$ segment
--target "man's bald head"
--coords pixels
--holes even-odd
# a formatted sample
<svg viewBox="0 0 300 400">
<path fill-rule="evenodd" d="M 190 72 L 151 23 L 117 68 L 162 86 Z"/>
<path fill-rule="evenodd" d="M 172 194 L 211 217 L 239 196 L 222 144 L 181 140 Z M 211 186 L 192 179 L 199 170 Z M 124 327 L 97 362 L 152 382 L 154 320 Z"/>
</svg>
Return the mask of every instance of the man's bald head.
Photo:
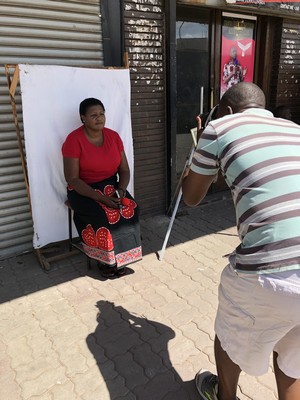
<svg viewBox="0 0 300 400">
<path fill-rule="evenodd" d="M 218 113 L 219 117 L 232 113 L 240 112 L 248 108 L 265 108 L 265 96 L 263 92 L 256 84 L 247 82 L 240 82 L 227 90 L 222 97 L 220 103 Z"/>
</svg>

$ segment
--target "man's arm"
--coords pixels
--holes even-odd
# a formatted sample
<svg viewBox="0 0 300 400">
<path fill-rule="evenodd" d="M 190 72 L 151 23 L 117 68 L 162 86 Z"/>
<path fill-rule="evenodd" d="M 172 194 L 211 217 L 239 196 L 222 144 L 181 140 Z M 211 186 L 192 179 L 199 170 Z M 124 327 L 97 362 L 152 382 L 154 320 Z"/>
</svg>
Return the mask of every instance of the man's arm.
<svg viewBox="0 0 300 400">
<path fill-rule="evenodd" d="M 184 202 L 189 206 L 195 206 L 199 204 L 205 196 L 210 186 L 214 180 L 215 175 L 204 175 L 196 173 L 190 170 L 187 176 L 184 178 L 182 186 L 183 198 Z"/>
</svg>

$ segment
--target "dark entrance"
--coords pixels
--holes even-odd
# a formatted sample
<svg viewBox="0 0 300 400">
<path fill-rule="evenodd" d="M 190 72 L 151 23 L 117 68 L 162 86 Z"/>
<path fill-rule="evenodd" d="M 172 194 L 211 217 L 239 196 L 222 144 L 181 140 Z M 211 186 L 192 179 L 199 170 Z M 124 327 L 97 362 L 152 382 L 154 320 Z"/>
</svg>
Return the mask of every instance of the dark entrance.
<svg viewBox="0 0 300 400">
<path fill-rule="evenodd" d="M 176 149 L 176 171 L 177 175 L 181 173 L 193 142 L 190 130 L 196 126 L 196 116 L 203 112 L 208 112 L 210 101 L 210 54 L 211 32 L 210 19 L 211 21 L 211 11 L 192 7 L 187 8 L 183 7 L 177 7 L 176 30 L 176 58 L 177 80 L 177 98 L 176 102 L 177 116 Z"/>
</svg>

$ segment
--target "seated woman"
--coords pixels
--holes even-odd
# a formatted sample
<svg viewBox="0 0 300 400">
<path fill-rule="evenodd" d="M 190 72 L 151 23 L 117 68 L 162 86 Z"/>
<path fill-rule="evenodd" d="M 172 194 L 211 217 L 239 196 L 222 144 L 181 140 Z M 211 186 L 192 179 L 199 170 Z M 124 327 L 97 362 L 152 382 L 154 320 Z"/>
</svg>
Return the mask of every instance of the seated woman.
<svg viewBox="0 0 300 400">
<path fill-rule="evenodd" d="M 87 98 L 80 103 L 79 112 L 83 125 L 69 134 L 63 144 L 62 149 L 64 168 L 64 174 L 68 185 L 67 190 L 68 199 L 74 212 L 74 222 L 81 240 L 86 255 L 98 261 L 98 264 L 103 276 L 109 277 L 126 273 L 125 266 L 142 258 L 139 218 L 139 209 L 135 201 L 126 189 L 130 178 L 130 172 L 122 140 L 117 132 L 105 127 L 105 108 L 100 100 L 93 98 Z"/>
</svg>

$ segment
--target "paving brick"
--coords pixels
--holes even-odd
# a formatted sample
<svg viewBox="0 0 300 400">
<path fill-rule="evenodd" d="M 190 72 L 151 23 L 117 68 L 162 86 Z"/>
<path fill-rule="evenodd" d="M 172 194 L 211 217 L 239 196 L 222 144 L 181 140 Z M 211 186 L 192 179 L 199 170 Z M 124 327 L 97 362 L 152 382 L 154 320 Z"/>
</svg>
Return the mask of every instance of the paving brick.
<svg viewBox="0 0 300 400">
<path fill-rule="evenodd" d="M 156 309 L 161 307 L 165 304 L 166 300 L 166 299 L 157 292 L 158 287 L 156 285 L 152 287 L 149 287 L 142 292 L 141 294 L 144 300 L 150 303 L 151 307 Z"/>
<path fill-rule="evenodd" d="M 178 313 L 169 316 L 169 318 L 173 325 L 180 329 L 182 325 L 183 325 L 193 320 L 195 310 L 191 307 L 187 309 L 185 309 L 183 310 Z"/>
<path fill-rule="evenodd" d="M 193 370 L 196 374 L 200 369 L 205 369 L 215 374 L 216 372 L 215 362 L 213 358 L 211 353 L 208 357 L 208 355 L 201 351 L 199 351 L 197 355 L 191 356 L 188 358 L 188 362 L 192 365 Z M 194 374 L 190 376 L 190 379 L 194 379 L 195 374 Z"/>
<path fill-rule="evenodd" d="M 278 398 L 275 395 L 274 391 L 264 385 L 265 384 L 258 383 L 257 378 L 253 377 L 250 377 L 246 375 L 242 375 L 239 382 L 240 389 L 243 394 L 248 396 L 253 400 L 259 400 L 263 399 L 274 400 Z"/>
<path fill-rule="evenodd" d="M 274 392 L 275 391 L 276 383 L 275 376 L 273 372 L 272 368 L 269 368 L 268 373 L 264 375 L 262 376 L 264 377 L 258 377 L 256 378 L 259 383 L 260 384 L 266 386 L 266 388 L 267 388 Z"/>
<path fill-rule="evenodd" d="M 80 318 L 76 316 L 76 317 L 64 320 L 59 322 L 55 324 L 51 327 L 48 327 L 48 335 L 50 335 L 54 346 L 56 349 L 61 350 L 65 349 L 66 347 L 70 347 L 74 345 L 77 341 L 77 340 L 87 336 L 89 332 L 86 326 L 80 323 Z"/>
<path fill-rule="evenodd" d="M 136 400 L 137 398 L 133 393 L 129 392 L 128 393 L 121 397 L 118 397 L 114 400 Z"/>
<path fill-rule="evenodd" d="M 75 400 L 82 400 L 76 395 L 75 391 L 74 393 L 75 388 L 74 384 L 69 380 L 66 380 L 65 382 L 58 384 L 55 385 L 46 393 L 50 396 L 49 399 L 54 400 L 66 400 L 70 399 Z M 28 400 L 35 400 L 34 396 Z"/>
<path fill-rule="evenodd" d="M 184 385 L 184 383 L 181 383 L 181 386 L 184 386 L 185 388 L 182 387 L 179 391 L 174 392 L 170 392 L 162 399 L 165 400 L 199 400 L 199 395 L 196 390 L 192 384 L 188 385 L 190 386 L 189 388 Z"/>
<path fill-rule="evenodd" d="M 149 380 L 145 375 L 143 367 L 136 362 L 133 358 L 133 355 L 129 352 L 126 353 L 115 357 L 114 359 L 115 367 L 120 376 L 122 376 L 125 380 L 126 387 L 131 390 L 137 386 L 145 385 Z"/>
<path fill-rule="evenodd" d="M 11 400 L 22 400 L 21 393 L 21 388 L 17 383 L 15 377 L 15 371 L 11 367 L 10 363 L 10 359 L 7 357 L 4 358 L 1 354 L 0 367 L 0 399 Z"/>
<path fill-rule="evenodd" d="M 132 355 L 133 353 L 133 358 L 137 363 L 143 367 L 145 374 L 146 378 L 152 378 L 157 375 L 163 373 L 166 369 L 162 362 L 161 358 L 156 354 L 152 350 L 148 343 L 144 343 L 138 346 L 137 346 L 131 350 Z"/>
<path fill-rule="evenodd" d="M 165 397 L 166 393 L 170 392 L 174 393 L 178 390 L 180 390 L 180 385 L 175 379 L 174 373 L 171 371 L 167 371 L 157 375 L 152 379 L 146 385 L 137 387 L 133 392 L 135 393 L 137 399 L 144 400 L 161 400 Z"/>
<path fill-rule="evenodd" d="M 15 340 L 9 342 L 7 346 L 7 353 L 11 360 L 11 364 L 14 369 L 22 365 L 27 365 L 34 360 L 32 347 L 28 344 L 28 340 L 27 338 L 23 336 L 24 337 L 20 337 Z"/>
<path fill-rule="evenodd" d="M 94 333 L 96 343 L 102 347 L 107 357 L 113 357 L 119 354 L 123 354 L 127 351 L 133 346 L 138 345 L 141 341 L 138 334 L 131 327 L 129 321 L 122 320 L 120 323 L 112 325 L 108 327 L 99 325 L 99 326 Z"/>
<path fill-rule="evenodd" d="M 32 330 L 39 330 L 39 325 L 37 321 L 28 315 L 18 316 L 17 319 L 10 318 L 10 320 L 6 320 L 4 325 L 0 327 L 0 336 L 2 336 L 2 340 L 7 344 L 21 337 L 24 337 L 31 334 Z"/>
<path fill-rule="evenodd" d="M 79 373 L 83 374 L 88 370 L 89 366 L 87 363 L 87 360 L 85 356 L 80 353 L 80 349 L 76 346 L 72 346 L 67 348 L 63 351 L 59 353 L 59 359 L 62 365 L 65 367 L 67 376 L 71 376 L 71 375 Z"/>
<path fill-rule="evenodd" d="M 52 386 L 62 383 L 66 380 L 65 371 L 63 367 L 58 366 L 50 370 L 44 369 L 41 374 L 36 376 L 36 378 L 32 378 L 35 376 L 35 372 L 30 378 L 32 379 L 24 380 L 20 381 L 17 376 L 17 379 L 22 389 L 22 395 L 24 400 L 26 400 L 33 396 L 40 396 L 47 392 Z M 33 368 L 29 367 L 27 373 L 28 377 Z M 39 370 L 42 369 L 42 366 L 39 366 Z"/>
<path fill-rule="evenodd" d="M 97 364 L 89 368 L 88 371 L 83 374 L 76 374 L 70 378 L 72 383 L 74 384 L 74 390 L 75 394 L 80 398 L 78 399 L 83 399 L 85 394 L 95 392 L 99 387 L 104 394 L 103 400 L 109 400 L 108 392 L 107 387 L 105 382 L 105 378 L 110 379 L 116 375 L 116 371 L 114 369 L 114 364 L 108 360 L 106 364 L 102 364 L 102 368 L 104 372 L 102 375 Z M 102 396 L 97 398 L 102 400 Z"/>
<path fill-rule="evenodd" d="M 142 226 L 144 253 L 143 260 L 132 265 L 128 274 L 120 279 L 103 279 L 94 262 L 91 270 L 87 270 L 86 259 L 81 255 L 53 263 L 49 272 L 41 270 L 34 254 L 23 255 L 0 261 L 0 400 L 199 400 L 194 381 L 194 375 L 201 367 L 215 372 L 215 365 L 213 344 L 218 285 L 222 269 L 227 264 L 226 253 L 230 253 L 238 243 L 234 222 L 235 218 L 231 201 L 224 199 L 220 203 L 208 204 L 193 209 L 183 208 L 175 220 L 163 260 L 159 260 L 156 252 L 161 249 L 170 219 L 164 216 L 152 217 L 141 221 Z M 266 375 L 256 378 L 241 374 L 239 395 L 242 400 L 276 400 L 276 384 L 271 369 Z"/>
<path fill-rule="evenodd" d="M 211 346 L 212 342 L 212 340 L 210 336 L 205 332 L 199 329 L 197 325 L 193 322 L 180 326 L 180 330 L 182 331 L 183 336 L 184 336 L 189 339 L 193 342 L 195 348 L 199 349 L 200 351 L 208 346 Z"/>
<path fill-rule="evenodd" d="M 106 380 L 105 384 L 107 388 L 105 388 L 103 384 L 95 389 L 94 391 L 88 390 L 82 395 L 82 400 L 101 399 L 114 400 L 122 395 L 129 393 L 128 389 L 125 385 L 125 383 L 124 379 L 120 376 L 116 376 L 116 378 L 112 380 Z"/>
</svg>

